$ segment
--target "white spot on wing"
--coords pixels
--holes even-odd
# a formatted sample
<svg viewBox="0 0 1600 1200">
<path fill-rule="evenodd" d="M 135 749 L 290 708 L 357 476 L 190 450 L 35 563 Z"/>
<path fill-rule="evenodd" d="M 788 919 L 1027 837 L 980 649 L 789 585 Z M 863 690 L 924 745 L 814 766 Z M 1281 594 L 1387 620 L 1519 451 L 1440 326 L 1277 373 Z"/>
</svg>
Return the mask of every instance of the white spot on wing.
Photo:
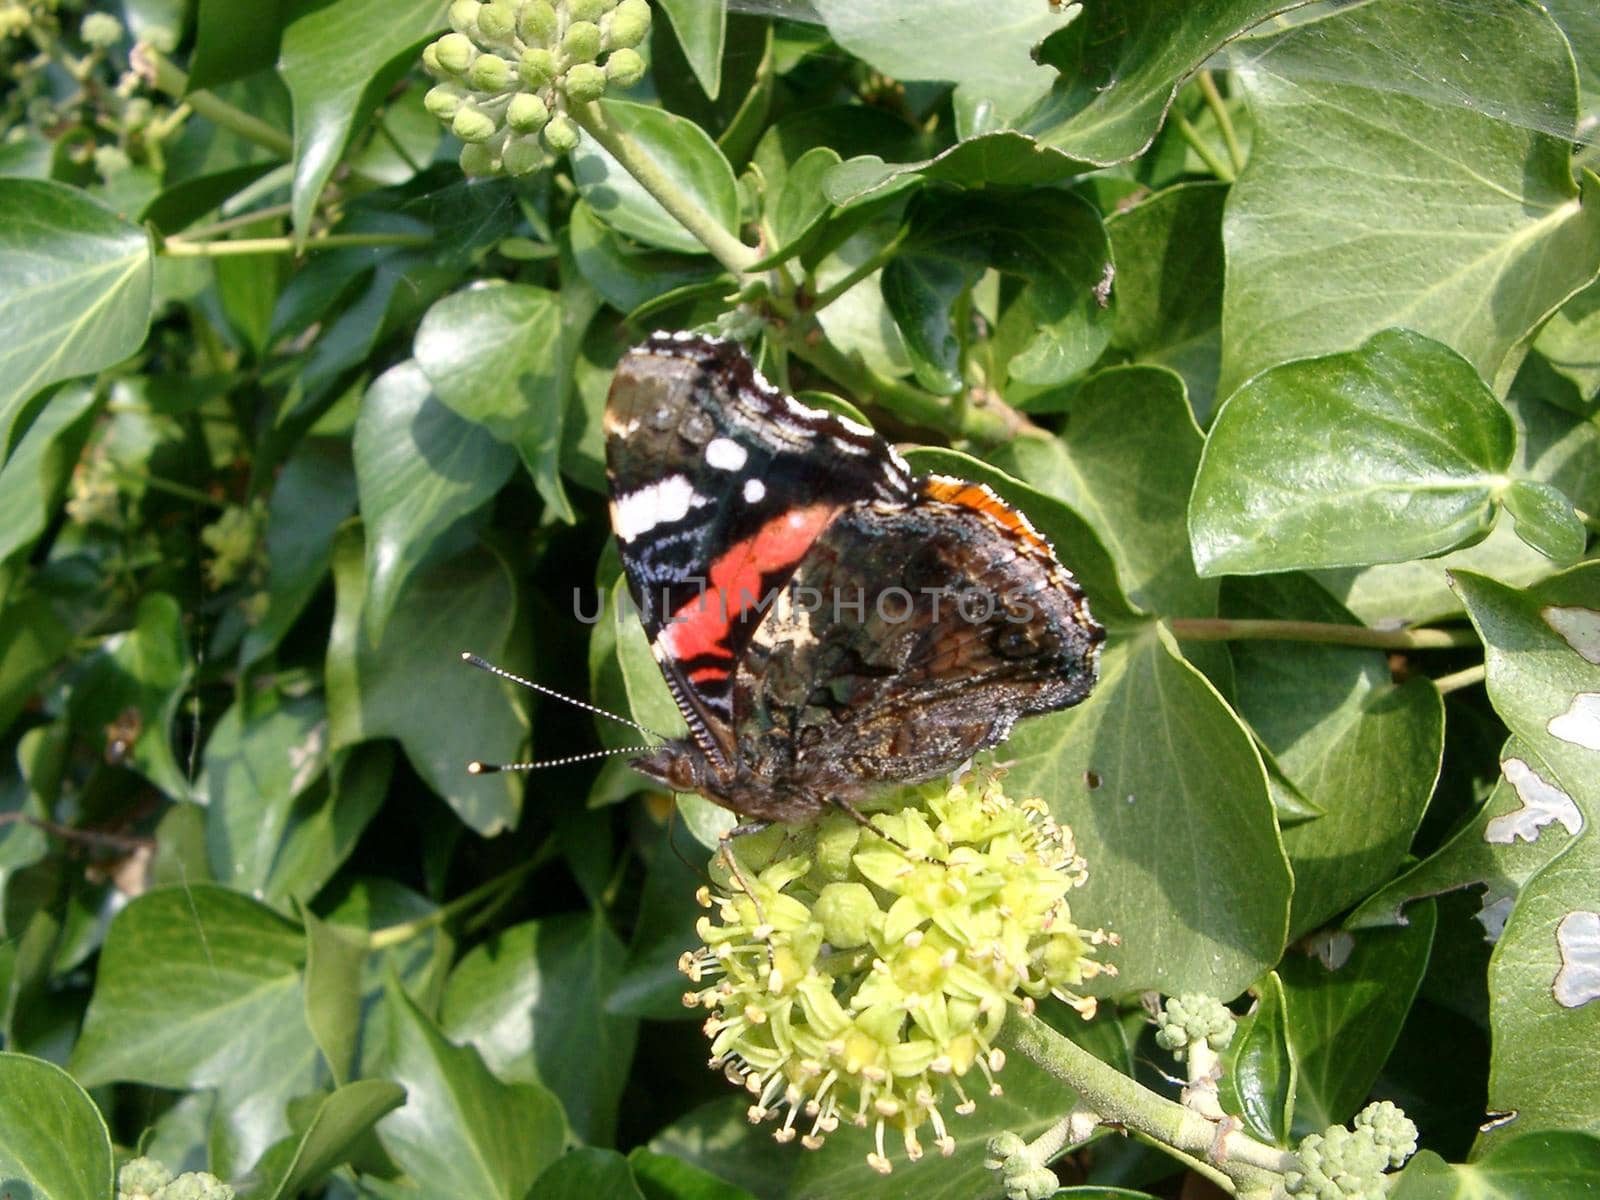
<svg viewBox="0 0 1600 1200">
<path fill-rule="evenodd" d="M 742 491 L 743 499 L 748 503 L 755 504 L 762 500 L 766 493 L 766 487 L 760 479 L 750 478 L 745 483 Z"/>
<path fill-rule="evenodd" d="M 1574 911 L 1565 916 L 1557 927 L 1556 937 L 1562 965 L 1553 983 L 1552 992 L 1556 1001 L 1564 1007 L 1575 1008 L 1600 998 L 1600 913 L 1589 911 Z"/>
<path fill-rule="evenodd" d="M 716 470 L 737 471 L 743 468 L 748 459 L 748 452 L 734 440 L 724 437 L 719 437 L 711 440 L 706 446 L 704 458 L 707 464 Z"/>
<path fill-rule="evenodd" d="M 1600 693 L 1584 692 L 1576 695 L 1565 713 L 1550 720 L 1547 724 L 1548 731 L 1554 736 L 1569 743 L 1591 750 L 1600 751 Z"/>
<path fill-rule="evenodd" d="M 702 506 L 708 502 L 706 498 L 697 494 L 688 478 L 681 475 L 671 475 L 615 499 L 612 505 L 612 521 L 614 531 L 621 542 L 630 542 L 659 525 L 672 523 L 681 519 L 693 508 Z"/>
<path fill-rule="evenodd" d="M 1511 758 L 1502 763 L 1502 773 L 1521 801 L 1523 807 L 1494 818 L 1488 822 L 1484 832 L 1484 839 L 1491 843 L 1511 845 L 1519 838 L 1530 843 L 1535 841 L 1544 826 L 1559 821 L 1570 834 L 1576 835 L 1582 829 L 1583 819 L 1578 807 L 1566 792 L 1542 778 L 1523 759 Z"/>
<path fill-rule="evenodd" d="M 1581 656 L 1592 664 L 1600 665 L 1600 611 L 1582 607 L 1545 606 L 1541 611 L 1542 618 Z"/>
</svg>

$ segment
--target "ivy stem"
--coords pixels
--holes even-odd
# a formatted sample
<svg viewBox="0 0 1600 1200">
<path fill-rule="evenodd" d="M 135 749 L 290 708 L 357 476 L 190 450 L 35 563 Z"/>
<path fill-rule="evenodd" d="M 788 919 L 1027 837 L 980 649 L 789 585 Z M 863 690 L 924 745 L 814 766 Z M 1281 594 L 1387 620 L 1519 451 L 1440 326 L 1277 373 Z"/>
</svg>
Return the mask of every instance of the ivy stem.
<svg viewBox="0 0 1600 1200">
<path fill-rule="evenodd" d="M 1176 1155 L 1193 1166 L 1209 1165 L 1206 1174 L 1220 1173 L 1226 1179 L 1218 1181 L 1229 1191 L 1267 1188 L 1297 1161 L 1292 1154 L 1256 1141 L 1239 1130 L 1227 1130 L 1186 1106 L 1156 1094 L 1086 1051 L 1032 1014 L 1014 1013 L 1007 1025 L 1011 1046 L 1075 1092 L 1081 1105 L 1093 1111 L 1102 1125 L 1116 1125 L 1152 1140 L 1152 1144 Z"/>
<path fill-rule="evenodd" d="M 881 269 L 889 262 L 905 240 L 909 227 L 903 228 L 881 249 L 815 296 L 809 306 L 809 311 L 814 314 L 826 308 L 859 283 Z"/>
<path fill-rule="evenodd" d="M 1174 113 L 1177 126 L 1184 139 L 1218 179 L 1227 183 L 1235 182 L 1235 172 L 1205 143 L 1192 123 L 1182 113 Z"/>
<path fill-rule="evenodd" d="M 212 223 L 174 235 L 190 242 L 208 238 L 262 221 L 290 215 L 292 211 L 292 204 L 286 203 L 269 206 Z"/>
<path fill-rule="evenodd" d="M 1596 532 L 1600 532 L 1600 516 L 1575 508 L 1574 511 L 1580 522 L 1590 530 Z"/>
<path fill-rule="evenodd" d="M 528 859 L 421 917 L 372 931 L 367 938 L 366 947 L 369 952 L 375 952 L 404 942 L 432 928 L 446 923 L 490 897 L 495 896 L 552 859 L 556 853 L 556 840 L 551 838 L 543 842 Z"/>
<path fill-rule="evenodd" d="M 866 404 L 876 404 L 913 423 L 939 430 L 954 439 L 965 439 L 988 445 L 1002 444 L 1018 436 L 1050 436 L 1018 412 L 999 402 L 957 408 L 945 399 L 901 381 L 881 376 L 820 338 L 815 340 L 790 333 L 781 340 L 788 351 L 815 367 Z"/>
<path fill-rule="evenodd" d="M 600 105 L 593 101 L 569 108 L 569 115 L 636 180 L 663 208 L 698 240 L 731 273 L 742 278 L 761 257 L 759 250 L 746 245 L 726 229 L 691 196 L 681 189 L 635 139 L 611 122 Z"/>
<path fill-rule="evenodd" d="M 1198 76 L 1198 84 L 1207 105 L 1212 113 L 1225 144 L 1235 177 L 1245 166 L 1245 160 L 1238 138 L 1225 102 L 1219 91 L 1212 72 L 1203 69 Z"/>
<path fill-rule="evenodd" d="M 1444 694 L 1482 683 L 1486 677 L 1486 664 L 1478 664 L 1459 671 L 1435 678 L 1433 682 L 1439 693 Z"/>
<path fill-rule="evenodd" d="M 1476 635 L 1469 630 L 1418 629 L 1384 630 L 1344 624 L 1290 620 L 1208 618 L 1169 618 L 1167 623 L 1173 635 L 1181 640 L 1198 641 L 1269 640 L 1302 641 L 1379 649 L 1414 650 L 1473 647 L 1479 644 Z"/>
<path fill-rule="evenodd" d="M 119 485 L 128 486 L 141 485 L 151 490 L 161 492 L 220 510 L 228 508 L 227 502 L 191 486 L 157 476 L 121 471 L 112 471 L 111 476 Z"/>
<path fill-rule="evenodd" d="M 228 257 L 267 254 L 295 254 L 317 250 L 357 247 L 408 246 L 419 247 L 432 243 L 432 235 L 377 233 L 331 234 L 316 237 L 297 245 L 294 239 L 286 236 L 248 239 L 224 239 L 209 241 L 194 241 L 179 237 L 168 238 L 162 244 L 161 251 L 171 257 Z"/>
<path fill-rule="evenodd" d="M 188 91 L 189 76 L 185 72 L 149 43 L 140 42 L 131 55 L 132 68 L 162 92 L 187 104 L 194 113 L 286 159 L 293 158 L 293 143 L 290 137 L 261 119 L 230 104 L 206 90 Z"/>
</svg>

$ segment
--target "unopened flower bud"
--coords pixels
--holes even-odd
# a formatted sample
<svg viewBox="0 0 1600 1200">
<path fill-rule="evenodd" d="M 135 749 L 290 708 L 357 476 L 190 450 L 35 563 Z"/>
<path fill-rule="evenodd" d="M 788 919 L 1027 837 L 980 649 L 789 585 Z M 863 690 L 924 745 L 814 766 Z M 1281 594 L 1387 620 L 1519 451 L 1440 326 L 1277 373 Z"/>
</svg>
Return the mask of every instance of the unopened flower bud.
<svg viewBox="0 0 1600 1200">
<path fill-rule="evenodd" d="M 522 52 L 518 62 L 518 76 L 528 88 L 538 89 L 547 86 L 558 72 L 554 56 L 550 50 L 536 47 L 530 47 Z"/>
<path fill-rule="evenodd" d="M 119 1192 L 135 1197 L 150 1197 L 169 1183 L 173 1177 L 171 1170 L 157 1160 L 145 1157 L 138 1157 L 125 1162 L 118 1172 L 117 1185 Z"/>
<path fill-rule="evenodd" d="M 551 46 L 556 38 L 559 21 L 549 0 L 528 0 L 518 17 L 518 34 L 524 41 L 546 47 Z"/>
<path fill-rule="evenodd" d="M 605 70 L 609 81 L 617 87 L 623 89 L 631 87 L 641 79 L 645 70 L 645 64 L 642 58 L 635 50 L 627 48 L 613 50 L 607 60 Z"/>
<path fill-rule="evenodd" d="M 477 27 L 482 38 L 487 42 L 496 43 L 507 41 L 514 35 L 517 23 L 517 15 L 513 6 L 505 0 L 494 0 L 494 2 L 482 5 L 477 16 Z"/>
<path fill-rule="evenodd" d="M 470 102 L 463 102 L 456 112 L 451 123 L 452 132 L 465 143 L 480 143 L 486 141 L 494 134 L 496 127 L 494 120 Z"/>
<path fill-rule="evenodd" d="M 507 109 L 506 119 L 511 128 L 521 133 L 535 133 L 542 129 L 550 119 L 548 108 L 542 99 L 534 93 L 522 92 L 513 97 Z"/>
<path fill-rule="evenodd" d="M 616 0 L 579 0 L 568 0 L 567 11 L 570 19 L 576 21 L 596 22 L 615 5 Z"/>
<path fill-rule="evenodd" d="M 836 949 L 852 949 L 866 943 L 875 926 L 881 918 L 881 912 L 869 888 L 859 882 L 839 882 L 828 884 L 820 890 L 813 914 L 821 922 L 826 940 Z"/>
<path fill-rule="evenodd" d="M 125 103 L 122 114 L 123 127 L 130 131 L 137 131 L 147 125 L 153 113 L 153 106 L 150 100 L 143 97 L 133 97 Z"/>
<path fill-rule="evenodd" d="M 95 148 L 93 159 L 96 171 L 104 179 L 109 179 L 129 169 L 131 162 L 128 155 L 119 147 L 110 145 Z"/>
<path fill-rule="evenodd" d="M 435 79 L 441 79 L 450 77 L 451 73 L 446 70 L 438 60 L 437 43 L 429 43 L 423 50 L 421 56 L 422 65 L 427 73 Z"/>
<path fill-rule="evenodd" d="M 561 48 L 569 63 L 590 63 L 597 57 L 602 48 L 602 34 L 597 24 L 585 21 L 577 21 L 569 25 L 562 39 Z"/>
<path fill-rule="evenodd" d="M 470 38 L 461 33 L 451 33 L 443 36 L 433 43 L 436 60 L 444 71 L 458 75 L 468 71 L 477 54 L 476 47 Z"/>
<path fill-rule="evenodd" d="M 1416 1152 L 1418 1131 L 1416 1126 L 1399 1107 L 1389 1101 L 1379 1101 L 1368 1105 L 1354 1118 L 1353 1125 L 1356 1130 L 1368 1130 L 1381 1151 L 1388 1156 L 1388 1166 L 1398 1169 Z"/>
<path fill-rule="evenodd" d="M 569 68 L 564 77 L 563 90 L 572 101 L 580 103 L 599 99 L 605 92 L 607 75 L 605 70 L 591 63 L 579 63 Z"/>
<path fill-rule="evenodd" d="M 505 171 L 510 175 L 517 176 L 529 174 L 543 166 L 547 159 L 547 154 L 536 138 L 511 139 L 504 149 L 502 160 Z"/>
<path fill-rule="evenodd" d="M 164 54 L 169 54 L 176 50 L 179 39 L 177 30 L 163 25 L 150 25 L 140 29 L 139 40 Z"/>
<path fill-rule="evenodd" d="M 544 142 L 556 153 L 564 153 L 575 148 L 579 140 L 579 133 L 576 124 L 564 114 L 558 113 L 550 119 L 543 131 Z"/>
<path fill-rule="evenodd" d="M 234 1200 L 235 1190 L 208 1172 L 196 1171 L 180 1175 L 160 1191 L 161 1200 Z"/>
<path fill-rule="evenodd" d="M 618 6 L 603 21 L 606 46 L 613 48 L 633 48 L 640 44 L 648 31 L 651 21 L 651 10 L 646 0 L 621 0 Z"/>
<path fill-rule="evenodd" d="M 452 120 L 464 99 L 464 92 L 458 86 L 450 84 L 440 84 L 432 88 L 425 94 L 424 105 L 427 111 L 439 120 L 447 122 Z"/>
<path fill-rule="evenodd" d="M 474 89 L 484 93 L 493 94 L 503 92 L 510 86 L 512 78 L 511 64 L 496 54 L 482 54 L 473 63 L 468 72 L 468 79 Z"/>
<path fill-rule="evenodd" d="M 463 147 L 458 159 L 459 164 L 466 175 L 476 177 L 491 176 L 500 173 L 501 161 L 497 154 L 487 145 L 477 144 L 468 144 Z"/>
<path fill-rule="evenodd" d="M 105 49 L 115 45 L 122 40 L 124 33 L 123 25 L 115 15 L 102 12 L 91 12 L 84 17 L 80 27 L 80 33 L 84 42 L 90 46 L 100 49 Z"/>
<path fill-rule="evenodd" d="M 482 6 L 479 0 L 454 0 L 449 9 L 449 24 L 455 32 L 470 36 L 476 32 L 478 13 Z"/>
</svg>

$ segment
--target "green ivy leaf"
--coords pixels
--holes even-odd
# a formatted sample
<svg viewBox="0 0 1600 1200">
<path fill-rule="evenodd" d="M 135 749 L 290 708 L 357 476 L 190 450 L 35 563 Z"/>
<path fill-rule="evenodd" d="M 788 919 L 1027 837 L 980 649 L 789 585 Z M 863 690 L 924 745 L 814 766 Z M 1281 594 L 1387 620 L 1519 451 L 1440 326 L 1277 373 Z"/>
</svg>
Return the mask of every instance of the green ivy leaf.
<svg viewBox="0 0 1600 1200">
<path fill-rule="evenodd" d="M 695 924 L 704 911 L 695 901 L 694 892 L 704 881 L 697 868 L 686 863 L 673 844 L 670 830 L 663 830 L 650 858 L 626 960 L 606 1002 L 607 1012 L 662 1021 L 689 1021 L 696 1015 L 681 1004 L 686 981 L 677 964 L 683 953 L 698 943 Z"/>
<path fill-rule="evenodd" d="M 1541 482 L 1518 479 L 1513 481 L 1502 497 L 1504 506 L 1513 519 L 1518 536 L 1553 561 L 1563 564 L 1571 563 L 1582 555 L 1587 542 L 1586 530 L 1574 511 L 1571 501 L 1557 488 Z"/>
<path fill-rule="evenodd" d="M 548 1091 L 534 1083 L 499 1083 L 473 1048 L 452 1046 L 400 987 L 391 984 L 382 1001 L 390 1011 L 389 1037 L 390 1077 L 405 1089 L 406 1104 L 383 1118 L 377 1129 L 385 1148 L 423 1192 L 441 1195 L 468 1195 L 489 1200 L 524 1200 L 535 1180 L 559 1155 L 564 1134 L 560 1105 Z"/>
<path fill-rule="evenodd" d="M 113 920 L 101 953 L 92 1000 L 69 1064 L 74 1076 L 88 1088 L 116 1081 L 135 1081 L 169 1089 L 216 1088 L 231 1161 L 244 1169 L 288 1131 L 282 1108 L 289 1097 L 309 1091 L 315 1082 L 317 1051 L 304 1022 L 301 974 L 305 948 L 301 929 L 262 904 L 213 884 L 155 889 L 131 901 Z"/>
<path fill-rule="evenodd" d="M 1043 796 L 1058 819 L 1071 826 L 1089 871 L 1088 883 L 1071 898 L 1075 919 L 1118 932 L 1123 944 L 1104 953 L 1118 968 L 1117 991 L 1201 992 L 1233 997 L 1278 961 L 1284 942 L 1292 887 L 1260 760 L 1246 730 L 1205 679 L 1180 656 L 1168 637 L 1152 625 L 1135 637 L 1111 640 L 1103 649 L 1100 681 L 1088 700 L 1073 710 L 1025 719 L 999 753 L 1012 764 L 1006 779 L 1010 794 Z M 1154 736 L 1148 721 L 1151 713 L 1162 714 Z"/>
<path fill-rule="evenodd" d="M 665 13 L 684 55 L 705 95 L 714 101 L 718 98 L 721 88 L 724 46 L 727 34 L 727 0 L 659 0 L 659 7 Z"/>
<path fill-rule="evenodd" d="M 1534 343 L 1534 348 L 1548 359 L 1552 366 L 1575 385 L 1583 400 L 1592 400 L 1600 391 L 1600 282 L 1596 282 L 1572 297 L 1547 321 Z"/>
<path fill-rule="evenodd" d="M 1391 1194 L 1394 1200 L 1527 1200 L 1535 1196 L 1542 1200 L 1587 1200 L 1600 1185 L 1600 1139 L 1575 1132 L 1540 1131 L 1505 1140 L 1469 1164 L 1451 1165 L 1429 1150 L 1420 1151 L 1407 1165 Z"/>
<path fill-rule="evenodd" d="M 1429 901 L 1413 910 L 1413 923 L 1406 928 L 1332 933 L 1323 938 L 1319 954 L 1290 954 L 1278 968 L 1285 994 L 1288 1036 L 1298 1071 L 1293 1127 L 1296 1135 L 1322 1131 L 1332 1124 L 1348 1121 L 1363 1103 L 1400 1033 L 1402 1020 L 1412 1004 L 1427 965 L 1435 927 L 1434 905 Z"/>
<path fill-rule="evenodd" d="M 1467 362 L 1442 345 L 1414 333 L 1396 330 L 1376 334 L 1357 351 L 1276 366 L 1228 397 L 1207 439 L 1190 502 L 1189 526 L 1195 561 L 1201 575 L 1246 574 L 1406 560 L 1440 552 L 1483 537 L 1493 524 L 1496 499 L 1507 483 L 1516 438 L 1511 420 Z"/>
<path fill-rule="evenodd" d="M 738 192 L 732 169 L 714 142 L 699 126 L 658 108 L 617 100 L 599 101 L 607 120 L 624 134 L 634 139 L 669 179 L 729 232 L 737 236 L 739 217 Z M 599 218 L 620 233 L 659 248 L 692 254 L 706 254 L 705 247 L 652 197 L 585 132 L 579 147 L 570 154 L 574 180 L 581 196 Z"/>
<path fill-rule="evenodd" d="M 1509 0 L 1487 0 L 1468 9 L 1408 1 L 1347 9 L 1287 35 L 1239 71 L 1257 126 L 1250 166 L 1229 197 L 1226 231 L 1228 274 L 1223 323 L 1222 392 L 1285 360 L 1350 349 L 1385 326 L 1404 326 L 1444 341 L 1466 358 L 1499 395 L 1507 390 L 1529 335 L 1549 313 L 1596 277 L 1600 248 L 1600 180 L 1586 174 L 1582 199 L 1573 180 L 1568 130 L 1576 117 L 1572 57 L 1559 29 L 1543 10 Z M 1504 119 L 1517 110 L 1551 114 L 1558 127 L 1550 133 Z M 1414 61 L 1428 64 L 1425 87 L 1416 87 Z M 1404 57 L 1372 52 L 1374 46 L 1405 46 Z"/>
<path fill-rule="evenodd" d="M 631 1064 L 637 1031 L 636 1020 L 607 1013 L 604 1003 L 620 974 L 626 950 L 600 914 L 579 914 L 522 923 L 496 934 L 466 955 L 452 972 L 441 1003 L 440 1026 L 450 1040 L 475 1047 L 496 1076 L 505 1082 L 542 1082 L 560 1099 L 575 1134 L 592 1145 L 614 1142 L 618 1109 Z"/>
<path fill-rule="evenodd" d="M 52 182 L 0 177 L 0 275 L 14 282 L 0 294 L 0 325 L 7 333 L 0 357 L 0 451 L 10 452 L 18 418 L 28 400 L 54 382 L 99 371 L 128 357 L 143 345 L 152 313 L 153 261 L 148 235 L 78 189 Z"/>
<path fill-rule="evenodd" d="M 405 1089 L 385 1080 L 359 1080 L 338 1088 L 319 1102 L 305 1129 L 268 1149 L 253 1174 L 260 1182 L 252 1194 L 260 1200 L 290 1200 L 323 1179 L 329 1171 L 347 1161 L 379 1119 L 405 1102 Z"/>
<path fill-rule="evenodd" d="M 1253 1011 L 1239 1019 L 1232 1040 L 1223 1057 L 1224 1069 L 1220 1085 L 1224 1108 L 1243 1117 L 1255 1136 L 1273 1144 L 1289 1145 L 1298 1079 L 1296 1064 L 1288 1039 L 1288 1021 L 1283 984 L 1276 972 L 1268 972 L 1253 988 L 1257 1000 Z"/>
<path fill-rule="evenodd" d="M 1426 677 L 1395 684 L 1384 652 L 1344 647 L 1247 641 L 1233 644 L 1237 710 L 1264 741 L 1290 779 L 1321 812 L 1320 817 L 1285 830 L 1284 837 L 1295 879 L 1290 936 L 1296 938 L 1335 916 L 1389 878 L 1402 861 L 1427 808 L 1442 761 L 1445 717 L 1441 696 Z M 1229 588 L 1230 616 L 1352 624 L 1352 616 L 1302 575 L 1271 576 Z"/>
<path fill-rule="evenodd" d="M 497 439 L 518 449 L 544 501 L 559 518 L 571 523 L 575 516 L 561 483 L 558 468 L 564 414 L 572 384 L 571 357 L 587 317 L 569 334 L 563 319 L 570 315 L 575 298 L 524 284 L 468 288 L 445 298 L 431 307 L 418 330 L 413 352 L 441 401 L 459 415 L 482 426 Z"/>
<path fill-rule="evenodd" d="M 771 237 L 771 249 L 762 264 L 770 264 L 785 260 L 801 250 L 807 238 L 821 223 L 832 207 L 825 189 L 825 183 L 840 162 L 840 155 L 829 146 L 814 146 L 787 167 L 775 196 L 769 197 L 766 218 Z"/>
<path fill-rule="evenodd" d="M 0 1140 L 0 1190 L 21 1200 L 104 1200 L 114 1189 L 112 1146 L 105 1122 L 94 1102 L 66 1072 L 46 1061 L 11 1052 L 0 1052 L 0 1126 L 6 1133 Z"/>
<path fill-rule="evenodd" d="M 629 1160 L 613 1150 L 587 1147 L 580 1147 L 568 1151 L 554 1162 L 539 1178 L 533 1194 L 552 1200 L 592 1200 L 596 1197 L 619 1200 L 646 1200 L 634 1178 Z"/>
<path fill-rule="evenodd" d="M 834 204 L 844 209 L 870 199 L 883 199 L 914 184 L 918 178 L 966 187 L 1034 187 L 1051 184 L 1080 173 L 1083 164 L 1042 145 L 1033 138 L 1013 131 L 997 131 L 967 138 L 929 158 L 908 162 L 886 162 L 876 153 L 859 154 L 827 172 L 823 193 Z M 881 138 L 871 144 L 876 148 L 883 146 Z"/>
<path fill-rule="evenodd" d="M 301 905 L 299 913 L 306 935 L 305 1021 L 337 1086 L 348 1083 L 357 1064 L 361 1027 L 362 971 L 367 953 L 366 939 L 348 926 L 327 923 Z"/>
<path fill-rule="evenodd" d="M 0 563 L 29 547 L 44 533 L 57 508 L 60 494 L 90 432 L 88 416 L 98 408 L 96 389 L 83 385 L 63 387 L 47 403 L 0 468 Z"/>
<path fill-rule="evenodd" d="M 515 470 L 515 455 L 486 430 L 457 414 L 435 394 L 420 362 L 397 365 L 374 382 L 363 402 L 354 437 L 354 465 L 362 512 L 368 531 L 366 621 L 374 636 L 381 639 L 411 576 L 456 524 L 489 500 Z"/>
<path fill-rule="evenodd" d="M 671 1155 L 658 1154 L 641 1145 L 629 1153 L 628 1160 L 636 1182 L 649 1200 L 755 1200 L 751 1194 Z"/>
<path fill-rule="evenodd" d="M 721 275 L 719 266 L 704 256 L 687 256 L 637 245 L 617 234 L 601 222 L 588 205 L 580 200 L 573 205 L 568 230 L 574 264 L 587 282 L 613 307 L 627 313 L 675 289 L 708 283 Z"/>
<path fill-rule="evenodd" d="M 286 6 L 283 0 L 264 0 L 245 6 L 236 5 L 229 0 L 197 0 L 195 44 L 188 63 L 189 89 L 210 88 L 272 67 L 277 59 Z"/>
<path fill-rule="evenodd" d="M 401 596 L 381 638 L 374 638 L 363 620 L 363 552 L 358 531 L 347 527 L 336 541 L 333 558 L 336 600 L 326 671 L 331 747 L 335 751 L 371 738 L 389 736 L 399 739 L 412 766 L 469 826 L 486 837 L 513 825 L 520 809 L 521 783 L 510 774 L 468 775 L 468 760 L 515 761 L 528 733 L 521 699 L 461 662 L 460 651 L 470 648 L 516 669 L 511 655 L 516 606 L 515 591 L 503 564 L 484 550 L 473 550 L 416 575 Z"/>
<path fill-rule="evenodd" d="M 279 71 L 293 98 L 295 171 L 292 195 L 294 228 L 303 237 L 307 233 L 315 207 L 354 130 L 372 113 L 393 83 L 411 69 L 425 39 L 444 26 L 449 0 L 337 0 L 299 12 L 283 27 Z"/>
<path fill-rule="evenodd" d="M 1114 263 L 1112 348 L 1128 353 L 1137 362 L 1168 367 L 1181 375 L 1198 421 L 1208 423 L 1216 404 L 1216 388 L 1220 362 L 1220 323 L 1223 281 L 1222 213 L 1229 187 L 1217 182 L 1189 182 L 1165 189 L 1126 209 L 1108 215 L 1106 225 Z"/>
</svg>

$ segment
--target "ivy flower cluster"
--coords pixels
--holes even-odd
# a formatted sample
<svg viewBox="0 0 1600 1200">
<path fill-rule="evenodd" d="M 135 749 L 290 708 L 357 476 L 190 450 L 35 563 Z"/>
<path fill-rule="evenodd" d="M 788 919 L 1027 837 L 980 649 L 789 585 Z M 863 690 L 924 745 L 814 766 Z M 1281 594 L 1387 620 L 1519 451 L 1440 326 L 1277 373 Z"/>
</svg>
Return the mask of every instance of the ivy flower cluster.
<svg viewBox="0 0 1600 1200">
<path fill-rule="evenodd" d="M 467 175 L 528 174 L 546 164 L 551 153 L 566 153 L 578 144 L 578 129 L 568 109 L 600 98 L 610 86 L 629 88 L 642 77 L 646 64 L 634 48 L 644 39 L 652 16 L 646 0 L 455 0 L 448 12 L 452 30 L 426 47 L 421 58 L 426 69 L 439 83 L 426 94 L 425 106 L 466 144 L 459 158 Z"/>
<path fill-rule="evenodd" d="M 1287 1172 L 1284 1180 L 1289 1195 L 1309 1197 L 1319 1200 L 1381 1200 L 1389 1192 L 1384 1172 L 1401 1167 L 1417 1149 L 1417 1127 L 1401 1110 L 1388 1100 L 1367 1105 L 1355 1118 L 1351 1128 L 1336 1125 L 1323 1132 L 1304 1136 L 1296 1151 L 1300 1169 Z"/>
<path fill-rule="evenodd" d="M 234 1200 L 235 1190 L 207 1172 L 188 1172 L 175 1176 L 164 1164 L 152 1158 L 140 1157 L 128 1161 L 119 1170 L 117 1182 L 117 1200 Z"/>
<path fill-rule="evenodd" d="M 843 1121 L 875 1130 L 870 1166 L 887 1174 L 886 1131 L 897 1130 L 910 1161 L 924 1154 L 918 1134 L 927 1125 L 941 1154 L 955 1150 L 943 1107 L 954 1093 L 953 1112 L 966 1115 L 976 1107 L 975 1090 L 998 1096 L 1005 1055 L 995 1042 L 1009 1010 L 1052 994 L 1091 1017 L 1096 1003 L 1076 990 L 1087 980 L 1114 969 L 1093 956 L 1115 936 L 1075 926 L 1065 894 L 1087 878 L 1069 829 L 1054 821 L 1042 801 L 1011 801 L 996 780 L 969 780 L 914 789 L 904 808 L 871 816 L 879 837 L 836 813 L 809 829 L 776 828 L 732 843 L 733 870 L 720 856 L 712 865 L 721 890 L 702 889 L 701 901 L 715 913 L 698 922 L 703 947 L 685 955 L 679 965 L 698 987 L 684 995 L 686 1005 L 707 1007 L 712 1064 L 751 1093 L 750 1121 L 783 1115 L 774 1139 L 815 1149 Z"/>
</svg>

